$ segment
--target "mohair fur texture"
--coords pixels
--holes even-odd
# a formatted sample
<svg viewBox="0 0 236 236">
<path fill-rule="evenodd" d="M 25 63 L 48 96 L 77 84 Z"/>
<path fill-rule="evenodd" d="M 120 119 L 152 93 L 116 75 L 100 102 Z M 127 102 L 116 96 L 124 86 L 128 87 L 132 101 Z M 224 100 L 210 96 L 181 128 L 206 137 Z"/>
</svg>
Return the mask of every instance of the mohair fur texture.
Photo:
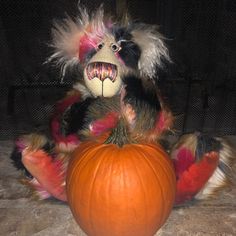
<svg viewBox="0 0 236 236">
<path fill-rule="evenodd" d="M 162 35 L 158 31 L 158 27 L 142 23 L 133 22 L 129 20 L 119 22 L 105 15 L 102 7 L 90 15 L 85 8 L 79 7 L 79 16 L 73 19 L 68 17 L 61 21 L 55 22 L 52 32 L 52 44 L 53 52 L 46 62 L 55 64 L 61 70 L 62 78 L 73 69 L 79 69 L 83 75 L 63 99 L 56 104 L 51 123 L 52 140 L 45 138 L 44 135 L 32 134 L 28 136 L 20 137 L 17 143 L 17 148 L 13 153 L 12 157 L 18 168 L 27 169 L 26 173 L 32 178 L 31 184 L 37 191 L 41 198 L 45 198 L 51 195 L 66 202 L 65 187 L 65 180 L 67 165 L 70 160 L 71 153 L 85 140 L 94 139 L 103 134 L 111 133 L 118 125 L 122 124 L 128 137 L 125 141 L 140 143 L 147 142 L 158 143 L 163 134 L 172 128 L 173 118 L 172 113 L 163 101 L 157 85 L 158 73 L 164 62 L 170 62 L 169 54 Z M 177 189 L 176 204 L 197 198 L 207 198 L 228 182 L 228 175 L 231 161 L 234 151 L 222 138 L 206 138 L 197 133 L 182 137 L 173 148 L 170 154 L 176 169 Z M 37 168 L 34 164 L 40 158 L 45 168 Z M 43 146 L 51 147 L 45 150 Z M 42 174 L 41 171 L 48 174 Z"/>
</svg>

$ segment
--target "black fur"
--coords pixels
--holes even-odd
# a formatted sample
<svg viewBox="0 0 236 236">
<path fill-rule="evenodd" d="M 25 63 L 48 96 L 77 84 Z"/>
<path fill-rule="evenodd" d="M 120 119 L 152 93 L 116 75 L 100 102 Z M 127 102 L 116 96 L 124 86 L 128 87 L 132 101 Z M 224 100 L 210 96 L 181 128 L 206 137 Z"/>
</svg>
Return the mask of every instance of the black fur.
<svg viewBox="0 0 236 236">
<path fill-rule="evenodd" d="M 219 152 L 222 147 L 221 143 L 213 137 L 212 137 L 208 135 L 202 134 L 198 134 L 197 139 L 196 155 L 197 160 L 198 160 L 206 153 L 213 151 Z"/>
<path fill-rule="evenodd" d="M 74 103 L 71 107 L 70 106 L 64 114 L 63 113 L 62 121 L 61 130 L 64 135 L 67 136 L 67 135 L 76 133 L 83 128 L 83 127 L 85 123 L 85 118 L 86 112 L 88 108 L 94 99 L 92 98 L 87 98 L 87 99 L 81 102 Z"/>
<path fill-rule="evenodd" d="M 137 69 L 139 60 L 141 55 L 141 50 L 139 46 L 132 41 L 132 34 L 128 31 L 130 30 L 120 27 L 115 27 L 113 30 L 113 32 L 115 39 L 117 42 L 121 40 L 120 47 L 121 45 L 121 50 L 118 52 L 121 58 L 124 62 L 126 66 L 135 69 Z M 126 41 L 121 41 L 124 40 Z"/>
<path fill-rule="evenodd" d="M 121 39 L 127 40 L 131 40 L 132 36 L 130 32 L 127 28 L 121 27 L 114 27 L 112 30 L 112 32 L 114 36 L 116 41 L 123 40 Z"/>
<path fill-rule="evenodd" d="M 225 173 L 229 176 L 231 176 L 231 167 L 225 164 L 224 162 L 220 161 L 219 162 L 218 166 L 220 170 L 224 173 Z"/>
<path fill-rule="evenodd" d="M 145 89 L 144 85 L 143 81 L 135 76 L 128 76 L 123 78 L 126 90 L 126 95 L 124 99 L 125 102 L 130 104 L 134 107 L 141 107 L 139 108 L 146 106 L 146 104 L 152 109 L 159 111 L 161 110 L 161 107 L 158 96 L 155 89 L 153 89 L 154 86 L 152 82 L 146 82 L 150 84 L 151 85 L 146 88 Z"/>
<path fill-rule="evenodd" d="M 24 174 L 25 175 L 29 178 L 33 178 L 33 177 L 30 173 L 25 167 L 22 162 L 22 152 L 18 150 L 19 149 L 15 146 L 11 154 L 10 159 L 11 159 L 14 166 L 17 170 L 21 170 Z M 42 147 L 39 148 L 50 155 L 53 153 L 54 148 L 55 144 L 52 142 L 48 142 Z M 53 158 L 53 155 L 52 156 Z"/>
<path fill-rule="evenodd" d="M 23 171 L 23 172 L 27 177 L 32 178 L 32 176 L 24 166 L 21 160 L 22 159 L 22 155 L 20 151 L 16 148 L 18 147 L 15 147 L 12 152 L 10 158 L 11 159 L 14 166 L 17 170 L 19 170 Z"/>
<path fill-rule="evenodd" d="M 42 150 L 47 153 L 51 155 L 52 153 L 53 155 L 55 145 L 54 142 L 50 141 L 49 141 L 42 147 L 41 148 Z"/>
<path fill-rule="evenodd" d="M 141 79 L 134 76 L 128 76 L 123 79 L 126 86 L 125 88 L 126 90 L 126 94 L 124 98 L 124 103 L 127 104 L 127 103 L 131 105 L 134 110 L 136 114 L 136 116 L 135 121 L 136 119 L 135 126 L 138 132 L 143 132 L 151 129 L 155 127 L 156 120 L 161 110 L 161 106 L 158 95 L 156 91 L 155 87 L 151 80 L 141 80 Z"/>
</svg>

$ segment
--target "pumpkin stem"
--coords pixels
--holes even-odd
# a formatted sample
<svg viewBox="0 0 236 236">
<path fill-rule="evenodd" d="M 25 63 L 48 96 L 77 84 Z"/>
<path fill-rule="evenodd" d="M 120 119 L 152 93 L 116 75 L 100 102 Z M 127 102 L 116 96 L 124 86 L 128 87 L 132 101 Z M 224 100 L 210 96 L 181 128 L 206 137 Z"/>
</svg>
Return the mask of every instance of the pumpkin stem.
<svg viewBox="0 0 236 236">
<path fill-rule="evenodd" d="M 114 144 L 119 145 L 117 146 L 121 147 L 125 144 L 130 143 L 134 143 L 134 140 L 131 139 L 128 132 L 128 128 L 126 124 L 125 123 L 124 119 L 120 119 L 117 125 L 112 131 L 110 135 L 104 143 L 107 144 L 113 143 Z"/>
</svg>

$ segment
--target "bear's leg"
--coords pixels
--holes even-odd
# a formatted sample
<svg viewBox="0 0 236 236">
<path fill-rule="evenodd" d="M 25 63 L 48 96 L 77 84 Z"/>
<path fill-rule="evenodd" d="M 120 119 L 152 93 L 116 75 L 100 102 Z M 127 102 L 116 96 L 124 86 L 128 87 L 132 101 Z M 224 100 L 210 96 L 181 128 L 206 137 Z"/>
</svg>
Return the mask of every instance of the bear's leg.
<svg viewBox="0 0 236 236">
<path fill-rule="evenodd" d="M 177 185 L 176 204 L 180 204 L 192 199 L 207 199 L 216 193 L 220 189 L 226 186 L 229 182 L 231 170 L 232 162 L 234 159 L 234 151 L 231 145 L 223 138 L 218 138 L 198 133 L 196 133 L 183 135 L 174 147 L 171 153 L 176 173 Z"/>
<path fill-rule="evenodd" d="M 18 167 L 21 160 L 22 167 L 26 169 L 29 177 L 26 182 L 31 185 L 37 194 L 41 199 L 47 198 L 51 196 L 66 202 L 65 185 L 66 164 L 62 158 L 59 158 L 51 153 L 52 149 L 52 145 L 50 145 L 48 140 L 45 136 L 37 134 L 31 134 L 20 137 L 17 141 L 16 145 L 18 149 L 18 158 L 22 158 L 19 160 L 15 157 L 11 156 L 15 163 L 17 159 L 18 165 Z"/>
</svg>

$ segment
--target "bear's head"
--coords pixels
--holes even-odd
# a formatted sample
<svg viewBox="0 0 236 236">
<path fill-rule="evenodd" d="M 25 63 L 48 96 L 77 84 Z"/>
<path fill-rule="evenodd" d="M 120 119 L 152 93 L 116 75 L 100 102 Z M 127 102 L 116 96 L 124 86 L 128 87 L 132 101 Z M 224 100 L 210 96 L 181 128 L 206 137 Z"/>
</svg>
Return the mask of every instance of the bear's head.
<svg viewBox="0 0 236 236">
<path fill-rule="evenodd" d="M 120 93 L 123 83 L 123 79 L 125 75 L 134 75 L 142 80 L 153 79 L 156 75 L 157 68 L 162 66 L 162 59 L 169 60 L 167 48 L 163 42 L 163 38 L 158 31 L 156 26 L 139 23 L 134 23 L 129 20 L 117 22 L 113 21 L 111 17 L 105 17 L 102 6 L 97 11 L 89 15 L 86 9 L 79 7 L 79 16 L 75 19 L 67 18 L 60 22 L 55 23 L 53 31 L 53 44 L 54 52 L 50 59 L 55 61 L 62 69 L 62 75 L 70 67 L 78 67 L 82 70 L 84 83 L 87 88 L 93 97 L 103 96 L 104 97 L 111 97 Z"/>
</svg>

